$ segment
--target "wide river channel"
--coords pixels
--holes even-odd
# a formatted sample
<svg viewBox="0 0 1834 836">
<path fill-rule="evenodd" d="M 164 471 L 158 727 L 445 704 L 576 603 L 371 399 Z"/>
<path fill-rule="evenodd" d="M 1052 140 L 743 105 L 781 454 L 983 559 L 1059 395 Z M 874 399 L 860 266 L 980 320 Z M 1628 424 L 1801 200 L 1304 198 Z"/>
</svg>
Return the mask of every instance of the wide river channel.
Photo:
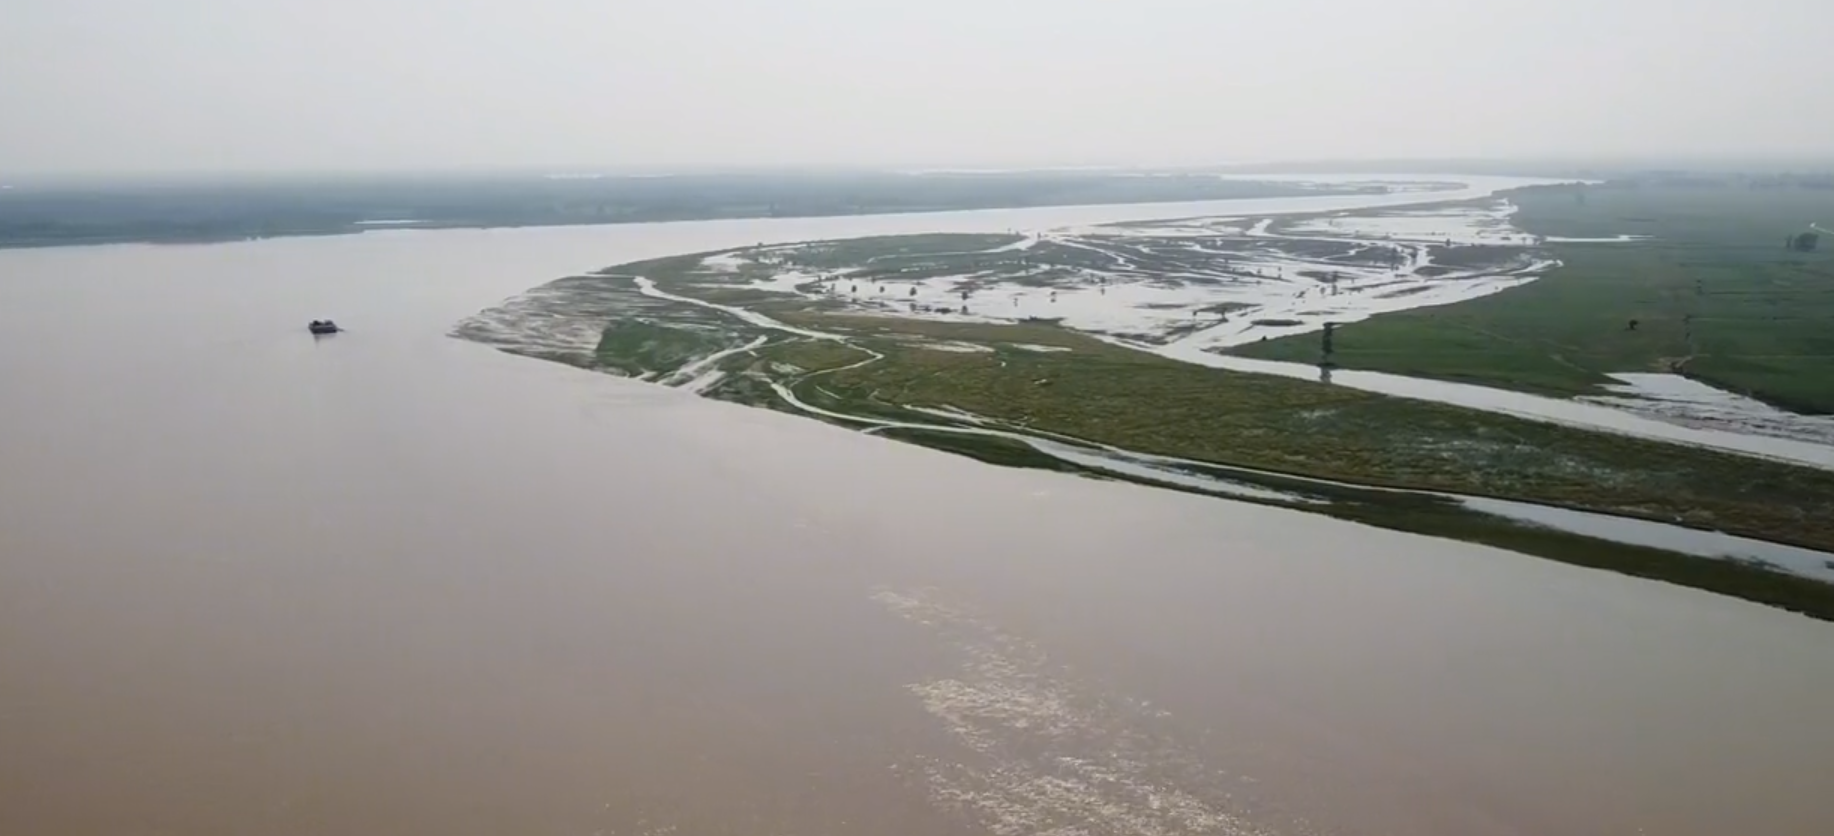
<svg viewBox="0 0 1834 836">
<path fill-rule="evenodd" d="M 811 421 L 513 356 L 446 336 L 455 321 L 549 279 L 639 258 L 764 242 L 904 232 L 1042 228 L 1122 219 L 1364 206 L 1368 197 L 513 230 L 408 231 L 197 246 L 116 246 L 0 252 L 0 834 L 378 834 L 632 836 L 891 834 L 1230 834 L 1234 836 L 1834 833 L 1834 625 L 1703 592 L 1287 511 L 1118 483 L 1000 468 Z M 352 330 L 314 341 L 302 325 L 332 316 Z M 1469 177 L 1475 194 L 1508 182 Z"/>
</svg>

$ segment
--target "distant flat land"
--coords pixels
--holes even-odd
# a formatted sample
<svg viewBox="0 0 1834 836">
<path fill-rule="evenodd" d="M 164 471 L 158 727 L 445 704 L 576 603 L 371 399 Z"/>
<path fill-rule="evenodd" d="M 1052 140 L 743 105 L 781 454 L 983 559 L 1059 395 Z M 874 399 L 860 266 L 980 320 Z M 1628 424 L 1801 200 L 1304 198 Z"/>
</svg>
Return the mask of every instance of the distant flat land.
<svg viewBox="0 0 1834 836">
<path fill-rule="evenodd" d="M 1216 200 L 1339 193 L 1294 184 L 1221 178 L 1213 175 L 1042 171 L 968 174 L 820 173 L 695 174 L 658 176 L 546 177 L 536 175 L 300 178 L 209 182 L 108 182 L 16 184 L 0 190 L 0 247 L 50 246 L 124 242 L 204 242 L 280 236 L 343 234 L 378 229 L 538 226 L 772 217 L 798 217 L 1068 205 Z"/>
<path fill-rule="evenodd" d="M 1834 413 L 1834 236 L 1823 235 L 1817 253 L 1786 250 L 1785 237 L 1808 230 L 1813 222 L 1834 229 L 1834 189 L 1732 177 L 1692 177 L 1674 180 L 1627 180 L 1586 187 L 1545 187 L 1512 192 L 1507 196 L 1520 207 L 1514 226 L 1553 239 L 1541 246 L 1566 264 L 1535 282 L 1453 305 L 1389 313 L 1337 329 L 1334 361 L 1340 366 L 1462 381 L 1562 396 L 1599 394 L 1610 372 L 1674 372 L 1801 413 Z M 1235 347 L 1232 352 L 1256 358 L 1317 362 L 1320 344 L 1314 334 Z M 1607 238 L 1621 235 L 1645 236 L 1622 243 L 1571 243 L 1557 238 Z"/>
</svg>

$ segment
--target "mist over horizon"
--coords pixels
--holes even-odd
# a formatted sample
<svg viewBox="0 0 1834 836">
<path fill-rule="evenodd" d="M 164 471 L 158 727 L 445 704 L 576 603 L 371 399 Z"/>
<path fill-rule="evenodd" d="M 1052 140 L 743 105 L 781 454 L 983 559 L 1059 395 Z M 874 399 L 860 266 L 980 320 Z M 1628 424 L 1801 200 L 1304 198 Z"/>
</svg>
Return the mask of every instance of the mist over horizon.
<svg viewBox="0 0 1834 836">
<path fill-rule="evenodd" d="M 1834 172 L 1834 154 L 1778 156 L 1665 157 L 1462 159 L 1286 159 L 1269 161 L 1155 166 L 1122 163 L 1095 165 L 1012 164 L 1004 166 L 934 163 L 827 165 L 643 165 L 639 164 L 503 165 L 432 167 L 208 169 L 18 172 L 0 168 L 0 189 L 46 187 L 272 184 L 332 182 L 547 180 L 554 181 L 729 177 L 745 178 L 882 176 L 889 175 L 978 177 L 1008 175 L 1218 175 L 1249 179 L 1259 175 L 1501 175 L 1579 177 L 1623 177 L 1671 172 L 1822 176 Z"/>
<path fill-rule="evenodd" d="M 1577 0 L 1483 2 L 1306 0 L 1276 5 L 1149 0 L 1126 7 L 1069 6 L 1032 0 L 845 3 L 834 0 L 786 0 L 766 6 L 704 0 L 669 3 L 544 0 L 456 7 L 419 0 L 278 0 L 260 5 L 227 0 L 11 0 L 0 44 L 0 179 L 86 174 L 449 172 L 517 171 L 635 173 L 709 170 L 1258 166 L 1330 161 L 1391 165 L 1402 160 L 1586 165 L 1586 161 L 1772 161 L 1780 169 L 1826 161 L 1834 144 L 1834 115 L 1816 103 L 1817 79 L 1834 78 L 1834 60 L 1807 0 L 1582 3 Z"/>
</svg>

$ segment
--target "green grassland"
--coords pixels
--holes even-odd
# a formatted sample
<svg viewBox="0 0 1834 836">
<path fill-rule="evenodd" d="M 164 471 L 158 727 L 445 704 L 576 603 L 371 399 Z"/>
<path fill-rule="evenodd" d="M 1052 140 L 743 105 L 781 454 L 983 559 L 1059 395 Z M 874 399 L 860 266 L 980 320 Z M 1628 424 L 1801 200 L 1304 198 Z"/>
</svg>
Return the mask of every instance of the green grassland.
<svg viewBox="0 0 1834 836">
<path fill-rule="evenodd" d="M 862 283 L 956 274 L 1038 278 L 1046 266 L 1111 268 L 1110 255 L 1043 242 L 1024 249 L 999 249 L 1018 235 L 919 235 L 761 247 L 708 267 L 705 253 L 638 262 L 584 277 L 571 310 L 606 316 L 607 325 L 587 366 L 649 380 L 680 381 L 679 369 L 725 350 L 760 343 L 720 359 L 707 396 L 805 415 L 777 389 L 826 414 L 821 420 L 885 435 L 1006 466 L 1048 469 L 1212 494 L 1188 482 L 1088 468 L 922 408 L 972 412 L 1002 431 L 1187 459 L 1183 472 L 1289 494 L 1242 498 L 1419 534 L 1436 535 L 1703 589 L 1834 620 L 1834 585 L 1738 561 L 1687 556 L 1509 521 L 1421 491 L 1483 495 L 1690 526 L 1834 552 L 1834 473 L 1773 462 L 1270 376 L 1201 367 L 1114 345 L 1050 323 L 951 323 L 847 312 L 841 298 L 766 292 L 747 285 L 788 269 L 819 276 L 843 270 Z M 1571 266 L 1547 279 L 1474 303 L 1384 317 L 1339 331 L 1339 355 L 1346 366 L 1354 338 L 1412 320 L 1421 375 L 1454 376 L 1561 394 L 1593 391 L 1609 371 L 1700 362 L 1719 333 L 1692 304 L 1707 298 L 1727 320 L 1755 309 L 1728 279 L 1711 280 L 1703 259 L 1663 237 L 1646 244 L 1572 244 L 1560 248 Z M 1606 218 L 1638 217 L 1608 194 L 1577 204 L 1571 192 L 1547 191 L 1522 195 L 1522 222 L 1541 235 L 1707 235 L 1676 219 L 1665 229 L 1620 229 Z M 729 313 L 638 293 L 635 276 L 682 297 L 742 308 L 839 339 L 815 339 L 748 323 Z M 1176 271 L 1193 253 L 1143 239 L 1120 249 L 1137 271 Z M 1820 267 L 1819 256 L 1784 253 L 1781 234 L 1770 251 L 1749 250 L 1745 261 L 1789 278 Z M 1473 263 L 1520 259 L 1514 247 L 1464 247 L 1439 254 Z M 1266 344 L 1302 347 L 1304 362 L 1316 357 L 1316 336 Z M 1687 326 L 1678 348 L 1667 328 L 1671 314 Z M 1720 241 L 1705 250 L 1724 260 L 1736 249 Z M 1742 348 L 1767 332 L 1749 324 Z M 1481 326 L 1465 311 L 1493 307 Z"/>
<path fill-rule="evenodd" d="M 1587 186 L 1582 203 L 1572 187 L 1529 188 L 1509 195 L 1521 208 L 1514 222 L 1532 234 L 1561 237 L 1650 236 L 1647 240 L 1624 243 L 1551 243 L 1544 245 L 1566 265 L 1527 285 L 1456 305 L 1387 314 L 1337 329 L 1334 358 L 1338 366 L 1471 382 L 1554 395 L 1596 394 L 1612 372 L 1672 371 L 1801 412 L 1834 413 L 1834 252 L 1798 253 L 1785 249 L 1784 237 L 1834 217 L 1834 190 L 1634 186 Z M 1319 338 L 1304 335 L 1242 346 L 1235 353 L 1267 359 L 1316 362 Z"/>
<path fill-rule="evenodd" d="M 884 360 L 819 376 L 820 387 L 841 397 L 840 412 L 868 405 L 955 407 L 1032 430 L 1110 444 L 1137 451 L 1352 482 L 1514 498 L 1674 522 L 1834 551 L 1834 473 L 1676 445 L 1601 433 L 1296 380 L 1199 367 L 1113 346 L 1054 326 L 957 324 L 808 313 L 784 317 L 795 324 L 828 330 L 852 329 L 858 345 L 886 355 Z M 838 345 L 805 348 L 793 343 L 763 351 L 760 356 L 812 370 L 851 364 L 862 358 Z M 934 340 L 974 342 L 994 349 L 980 354 L 937 351 L 907 340 L 912 335 Z M 1015 347 L 1020 344 L 1066 346 L 1069 352 L 1041 352 Z"/>
<path fill-rule="evenodd" d="M 1480 543 L 1579 565 L 1695 587 L 1834 620 L 1834 586 L 1738 562 L 1694 557 L 1513 523 L 1428 496 L 1394 493 L 1355 485 L 1417 488 L 1500 496 L 1719 529 L 1823 549 L 1833 548 L 1834 473 L 1335 388 L 1315 383 L 1202 368 L 1123 349 L 1054 326 L 961 324 L 810 313 L 791 317 L 798 325 L 851 335 L 854 344 L 801 340 L 779 342 L 732 361 L 736 374 L 715 396 L 793 412 L 760 381 L 793 368 L 787 381 L 798 397 L 819 407 L 867 419 L 910 421 L 919 416 L 905 407 L 954 407 L 994 420 L 1004 427 L 1043 436 L 1072 438 L 1216 463 L 1209 475 L 1310 497 L 1328 504 L 1300 506 L 1315 512 L 1386 528 Z M 934 430 L 893 429 L 883 435 L 999 464 L 1111 476 L 1070 465 L 1012 440 Z M 961 353 L 931 350 L 913 338 L 982 344 L 991 352 Z M 1042 353 L 1021 346 L 1051 345 L 1071 351 Z M 1353 484 L 1323 485 L 1305 477 L 1341 480 Z M 885 359 L 857 366 L 874 352 Z M 1167 481 L 1157 486 L 1193 490 Z"/>
<path fill-rule="evenodd" d="M 780 293 L 773 300 L 747 306 L 794 325 L 847 336 L 852 344 L 786 339 L 728 358 L 722 368 L 784 380 L 783 368 L 812 372 L 855 364 L 874 350 L 885 360 L 819 375 L 820 395 L 796 383 L 798 394 L 847 414 L 910 419 L 905 406 L 949 406 L 1025 427 L 1150 453 L 1353 482 L 1513 498 L 1659 520 L 1834 551 L 1834 474 L 1817 470 L 1297 380 L 1203 368 L 1120 347 L 1050 324 L 990 325 L 842 314 Z M 1473 369 L 1556 392 L 1584 391 L 1603 375 L 1573 363 L 1537 366 L 1534 352 L 1505 353 L 1454 328 L 1451 358 L 1469 358 Z M 626 335 L 622 326 L 607 330 L 600 361 L 610 368 L 623 363 L 651 370 L 684 352 L 736 345 L 761 333 L 730 320 L 743 334 L 696 348 L 702 318 L 718 312 L 686 310 L 692 328 L 663 340 L 643 328 Z M 783 251 L 809 269 L 843 248 L 850 261 L 945 255 L 1009 241 L 1010 237 L 934 235 L 843 242 Z M 673 292 L 704 299 L 756 292 L 706 283 L 699 254 L 644 262 L 605 271 L 610 276 L 645 275 Z M 734 374 L 714 395 L 763 404 L 777 400 L 771 390 Z M 993 349 L 979 354 L 937 350 L 925 342 L 975 343 Z M 1608 258 L 1635 258 L 1643 249 L 1599 244 L 1591 249 Z M 1659 327 L 1646 326 L 1627 336 L 1658 352 Z M 1548 279 L 1524 287 L 1576 288 L 1581 282 Z M 1635 356 L 1620 345 L 1611 354 L 1596 346 L 1591 358 Z M 617 359 L 614 355 L 635 349 L 669 356 Z M 1027 350 L 1024 345 L 1066 347 L 1065 353 Z M 1543 194 L 1573 203 L 1570 193 Z M 1302 343 L 1315 359 L 1315 339 Z M 1441 309 L 1453 312 L 1487 300 Z"/>
<path fill-rule="evenodd" d="M 878 428 L 884 435 L 996 463 L 1122 478 L 1046 455 L 1015 439 L 963 433 L 964 426 L 911 408 L 961 409 L 1023 434 L 1076 440 L 1208 463 L 1184 468 L 1312 498 L 1314 512 L 1388 528 L 1482 543 L 1568 562 L 1720 592 L 1834 620 L 1834 585 L 1734 561 L 1698 558 L 1535 527 L 1473 511 L 1444 498 L 1384 490 L 1398 488 L 1497 497 L 1629 516 L 1834 551 L 1834 472 L 1289 379 L 1205 368 L 1114 345 L 1050 323 L 989 324 L 933 321 L 843 312 L 829 299 L 765 293 L 741 285 L 785 267 L 812 273 L 865 263 L 886 271 L 995 266 L 1022 253 L 985 253 L 1012 237 L 935 235 L 814 244 L 752 252 L 738 276 L 702 265 L 703 254 L 660 259 L 603 270 L 593 294 L 612 313 L 592 363 L 603 370 L 652 376 L 764 336 L 762 345 L 724 357 L 709 396 L 802 414 L 773 388 L 784 385 L 806 404 L 846 416 L 821 418 L 858 429 L 874 422 L 919 423 L 931 428 Z M 1545 353 L 1499 351 L 1485 341 L 1451 342 L 1453 355 L 1470 354 L 1473 379 L 1502 375 L 1514 385 L 1567 394 L 1586 390 L 1643 352 L 1663 352 L 1659 303 L 1674 295 L 1657 289 L 1634 314 L 1646 323 L 1619 344 L 1589 343 L 1578 361 L 1545 362 Z M 729 314 L 638 294 L 631 279 L 640 274 L 674 294 L 759 311 L 787 324 L 844 338 L 814 339 L 748 324 Z M 1587 287 L 1547 279 L 1500 296 L 1549 287 L 1583 297 L 1564 304 L 1589 321 L 1616 321 L 1622 313 L 1596 310 L 1605 287 Z M 1667 258 L 1659 245 L 1585 245 L 1600 259 Z M 1783 253 L 1779 235 L 1773 261 L 1815 264 Z M 1127 476 L 1174 490 L 1199 490 L 1191 486 Z"/>
<path fill-rule="evenodd" d="M 630 319 L 611 322 L 603 333 L 594 353 L 599 369 L 616 370 L 630 376 L 673 372 L 699 358 L 744 343 L 741 334 L 729 330 L 668 324 L 648 320 Z"/>
</svg>

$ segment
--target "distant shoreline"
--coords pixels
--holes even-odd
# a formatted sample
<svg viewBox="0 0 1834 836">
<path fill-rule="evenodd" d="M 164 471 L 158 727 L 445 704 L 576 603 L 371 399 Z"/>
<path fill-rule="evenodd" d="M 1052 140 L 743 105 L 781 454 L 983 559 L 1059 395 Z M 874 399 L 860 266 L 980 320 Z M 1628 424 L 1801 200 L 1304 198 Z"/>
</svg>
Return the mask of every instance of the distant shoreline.
<svg viewBox="0 0 1834 836">
<path fill-rule="evenodd" d="M 589 226 L 615 226 L 650 223 L 683 223 L 704 221 L 785 219 L 918 214 L 1075 206 L 1132 205 L 1168 202 L 1159 200 L 1114 200 L 1095 203 L 1053 203 L 930 207 L 900 209 L 875 209 L 856 211 L 774 215 L 720 215 L 604 220 L 503 222 L 432 221 L 382 225 L 353 222 L 347 227 L 338 229 L 289 231 L 257 235 L 229 235 L 190 237 L 177 236 L 165 237 L 119 237 L 25 241 L 0 240 L 0 249 L 43 249 L 63 247 L 129 244 L 169 245 L 194 245 L 305 237 L 330 237 L 384 232 L 550 228 Z M 1352 193 L 1346 190 L 1312 192 L 1307 195 L 1334 196 Z M 1243 199 L 1254 198 L 1207 198 L 1188 201 Z"/>
<path fill-rule="evenodd" d="M 152 187 L 124 186 L 0 191 L 0 249 L 121 244 L 206 244 L 274 238 L 354 234 L 376 230 L 485 229 L 880 215 L 1092 205 L 1119 205 L 1341 195 L 1370 189 L 1362 187 L 1174 174 L 1028 173 L 987 175 L 881 175 L 806 177 L 723 176 L 578 180 L 395 180 L 218 186 Z"/>
</svg>

